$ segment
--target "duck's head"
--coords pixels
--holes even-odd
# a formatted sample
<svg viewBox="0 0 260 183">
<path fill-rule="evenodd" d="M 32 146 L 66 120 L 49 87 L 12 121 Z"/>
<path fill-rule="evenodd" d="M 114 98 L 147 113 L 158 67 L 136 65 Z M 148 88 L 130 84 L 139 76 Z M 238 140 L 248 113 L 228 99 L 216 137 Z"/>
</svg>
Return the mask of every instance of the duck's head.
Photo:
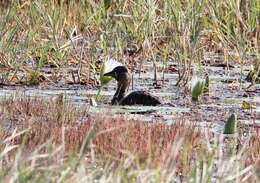
<svg viewBox="0 0 260 183">
<path fill-rule="evenodd" d="M 118 81 L 127 77 L 128 73 L 128 69 L 124 66 L 118 66 L 116 67 L 110 72 L 104 74 L 104 76 L 110 76 L 114 78 Z"/>
</svg>

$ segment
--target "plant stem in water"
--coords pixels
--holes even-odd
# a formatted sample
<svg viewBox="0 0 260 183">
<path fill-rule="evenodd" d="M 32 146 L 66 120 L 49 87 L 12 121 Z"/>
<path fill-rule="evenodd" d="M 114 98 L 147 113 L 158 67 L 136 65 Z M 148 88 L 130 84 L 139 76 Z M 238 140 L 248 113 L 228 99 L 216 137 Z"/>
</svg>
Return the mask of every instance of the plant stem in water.
<svg viewBox="0 0 260 183">
<path fill-rule="evenodd" d="M 104 86 L 105 85 L 101 85 L 96 96 L 96 100 L 98 100 L 100 96 L 102 90 Z"/>
</svg>

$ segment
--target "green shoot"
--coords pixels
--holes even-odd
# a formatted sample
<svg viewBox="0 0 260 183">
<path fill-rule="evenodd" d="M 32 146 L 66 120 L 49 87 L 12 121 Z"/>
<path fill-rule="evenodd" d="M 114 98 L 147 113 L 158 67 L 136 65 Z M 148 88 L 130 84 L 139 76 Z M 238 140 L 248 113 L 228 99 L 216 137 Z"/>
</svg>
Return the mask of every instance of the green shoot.
<svg viewBox="0 0 260 183">
<path fill-rule="evenodd" d="M 237 127 L 237 118 L 236 114 L 232 114 L 229 118 L 224 127 L 224 134 L 232 134 L 236 133 Z"/>
<path fill-rule="evenodd" d="M 203 92 L 205 85 L 205 81 L 200 78 L 199 78 L 196 76 L 195 76 L 192 81 L 191 86 L 192 101 L 196 102 L 199 101 L 200 97 L 200 96 Z"/>
</svg>

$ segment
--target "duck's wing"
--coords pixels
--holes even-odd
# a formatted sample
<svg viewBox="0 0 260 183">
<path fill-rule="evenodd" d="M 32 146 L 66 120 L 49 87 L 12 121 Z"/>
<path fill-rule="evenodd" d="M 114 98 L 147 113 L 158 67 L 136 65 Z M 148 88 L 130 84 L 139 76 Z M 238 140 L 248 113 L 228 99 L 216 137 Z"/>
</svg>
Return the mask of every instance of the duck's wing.
<svg viewBox="0 0 260 183">
<path fill-rule="evenodd" d="M 138 105 L 151 106 L 155 106 L 163 103 L 162 102 L 158 97 L 157 97 L 150 94 L 149 92 L 145 91 L 136 91 L 131 93 L 122 99 L 121 100 L 119 103 L 121 105 Z"/>
</svg>

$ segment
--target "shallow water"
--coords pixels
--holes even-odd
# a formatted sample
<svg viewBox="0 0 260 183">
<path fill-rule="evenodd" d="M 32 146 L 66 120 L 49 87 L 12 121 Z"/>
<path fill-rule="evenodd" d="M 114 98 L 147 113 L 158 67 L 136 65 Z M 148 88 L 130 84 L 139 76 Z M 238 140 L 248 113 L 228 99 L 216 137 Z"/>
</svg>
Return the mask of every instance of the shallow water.
<svg viewBox="0 0 260 183">
<path fill-rule="evenodd" d="M 208 128 L 216 132 L 222 132 L 224 123 L 232 113 L 238 114 L 238 124 L 258 124 L 260 127 L 260 85 L 255 85 L 251 92 L 244 89 L 251 84 L 244 80 L 247 73 L 248 67 L 244 67 L 245 73 L 241 78 L 241 68 L 238 67 L 227 70 L 219 67 L 206 66 L 202 68 L 209 74 L 210 82 L 210 95 L 201 97 L 201 103 L 192 103 L 190 99 L 189 87 L 183 88 L 176 87 L 175 84 L 178 77 L 177 73 L 165 73 L 164 78 L 164 84 L 161 89 L 155 89 L 154 84 L 152 68 L 150 63 L 147 63 L 143 66 L 150 72 L 134 74 L 134 86 L 130 85 L 130 90 L 149 90 L 152 94 L 161 98 L 167 103 L 175 104 L 175 108 L 166 104 L 154 107 L 146 106 L 110 106 L 109 103 L 116 89 L 116 82 L 112 80 L 104 89 L 97 107 L 90 106 L 90 97 L 94 98 L 97 93 L 97 89 L 93 89 L 85 90 L 83 85 L 70 85 L 66 88 L 49 86 L 40 87 L 13 87 L 3 86 L 0 92 L 0 98 L 4 98 L 20 94 L 32 97 L 54 98 L 61 94 L 66 95 L 66 101 L 74 104 L 79 107 L 83 105 L 89 105 L 89 111 L 92 113 L 109 112 L 116 116 L 124 114 L 130 119 L 142 120 L 150 122 L 166 122 L 170 124 L 174 122 L 178 118 L 183 117 L 186 121 L 195 122 L 199 128 Z M 248 102 L 255 108 L 251 110 L 246 110 L 242 108 L 242 101 Z M 162 84 L 163 72 L 157 72 L 158 84 Z"/>
</svg>

